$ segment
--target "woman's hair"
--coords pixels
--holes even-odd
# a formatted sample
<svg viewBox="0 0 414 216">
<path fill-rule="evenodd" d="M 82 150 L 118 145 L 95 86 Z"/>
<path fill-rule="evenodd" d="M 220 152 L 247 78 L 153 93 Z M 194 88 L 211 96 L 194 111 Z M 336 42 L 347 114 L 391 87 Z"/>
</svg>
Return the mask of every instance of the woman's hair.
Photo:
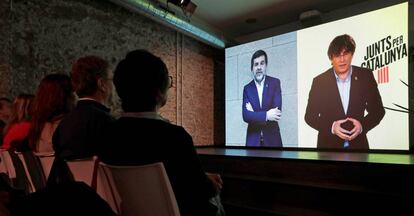
<svg viewBox="0 0 414 216">
<path fill-rule="evenodd" d="M 57 74 L 50 74 L 44 77 L 40 83 L 37 90 L 33 103 L 32 110 L 32 123 L 28 138 L 29 138 L 29 146 L 32 150 L 36 150 L 36 144 L 39 139 L 44 126 L 46 122 L 52 122 L 62 118 L 64 114 L 68 113 L 74 105 L 74 96 L 71 84 L 71 80 L 68 75 L 56 73 Z"/>
<path fill-rule="evenodd" d="M 8 123 L 4 129 L 4 134 L 9 130 L 11 126 L 15 124 L 26 120 L 30 120 L 31 118 L 31 106 L 34 96 L 35 95 L 29 94 L 19 94 L 15 99 L 12 108 L 12 112 L 9 123 Z"/>
</svg>

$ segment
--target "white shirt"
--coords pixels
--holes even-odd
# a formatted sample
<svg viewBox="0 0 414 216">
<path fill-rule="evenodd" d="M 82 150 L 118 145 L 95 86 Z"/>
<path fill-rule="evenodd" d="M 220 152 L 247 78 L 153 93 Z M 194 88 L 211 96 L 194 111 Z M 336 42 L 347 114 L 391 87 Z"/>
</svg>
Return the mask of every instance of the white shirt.
<svg viewBox="0 0 414 216">
<path fill-rule="evenodd" d="M 254 80 L 257 90 L 258 94 L 259 102 L 260 107 L 262 107 L 262 100 L 264 85 L 266 76 L 264 76 L 263 80 L 259 83 L 255 81 L 257 80 Z"/>
<path fill-rule="evenodd" d="M 352 66 L 350 66 L 349 72 L 345 80 L 340 79 L 338 75 L 334 72 L 338 89 L 340 96 L 343 108 L 345 114 L 347 114 L 348 107 L 349 103 L 350 93 L 351 82 L 352 70 Z"/>
<path fill-rule="evenodd" d="M 347 112 L 349 104 L 350 92 L 351 82 L 352 70 L 352 66 L 350 66 L 349 72 L 345 80 L 340 79 L 338 75 L 334 72 L 338 89 L 340 96 L 343 108 L 345 114 L 347 114 Z M 349 141 L 344 141 L 344 148 L 350 147 L 349 146 Z"/>
</svg>

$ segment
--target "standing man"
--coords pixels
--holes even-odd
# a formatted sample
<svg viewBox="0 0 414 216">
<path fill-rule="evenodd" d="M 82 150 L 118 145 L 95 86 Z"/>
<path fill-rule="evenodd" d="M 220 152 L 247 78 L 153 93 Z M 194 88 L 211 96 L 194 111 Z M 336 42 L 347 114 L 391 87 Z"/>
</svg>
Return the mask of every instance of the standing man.
<svg viewBox="0 0 414 216">
<path fill-rule="evenodd" d="M 251 62 L 251 68 L 253 79 L 251 82 L 244 86 L 243 95 L 243 100 L 242 109 L 243 119 L 248 125 L 246 139 L 246 146 L 282 147 L 282 142 L 278 122 L 281 118 L 282 102 L 280 80 L 266 75 L 268 60 L 266 52 L 262 50 L 258 50 L 252 55 Z"/>
<path fill-rule="evenodd" d="M 352 60 L 355 49 L 355 42 L 351 36 L 345 34 L 336 37 L 329 45 L 328 56 L 332 64 L 332 68 L 314 78 L 309 95 L 305 116 L 305 120 L 307 124 L 318 131 L 318 135 L 317 148 L 344 149 L 369 149 L 366 133 L 380 123 L 385 113 L 380 95 L 378 90 L 376 81 L 371 70 L 351 65 Z M 365 111 L 368 113 L 366 116 Z"/>
</svg>

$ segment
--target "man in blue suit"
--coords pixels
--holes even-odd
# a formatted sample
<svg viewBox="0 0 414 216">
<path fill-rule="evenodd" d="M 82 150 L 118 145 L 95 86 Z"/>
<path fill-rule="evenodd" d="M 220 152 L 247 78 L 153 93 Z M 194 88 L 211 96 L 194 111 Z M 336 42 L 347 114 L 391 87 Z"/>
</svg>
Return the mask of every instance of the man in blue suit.
<svg viewBox="0 0 414 216">
<path fill-rule="evenodd" d="M 266 75 L 266 71 L 268 60 L 266 52 L 262 50 L 258 50 L 252 55 L 251 62 L 251 69 L 253 76 L 253 80 L 244 86 L 243 95 L 243 102 L 242 107 L 243 119 L 248 125 L 246 139 L 246 146 L 282 147 L 282 142 L 278 122 L 281 118 L 282 102 L 280 80 Z"/>
</svg>

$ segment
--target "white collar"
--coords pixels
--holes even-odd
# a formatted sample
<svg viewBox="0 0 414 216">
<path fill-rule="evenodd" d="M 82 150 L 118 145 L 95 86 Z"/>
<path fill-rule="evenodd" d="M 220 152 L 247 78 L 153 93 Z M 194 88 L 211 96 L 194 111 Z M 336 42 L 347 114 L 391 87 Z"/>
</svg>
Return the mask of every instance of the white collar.
<svg viewBox="0 0 414 216">
<path fill-rule="evenodd" d="M 95 101 L 99 103 L 101 102 L 99 102 L 95 99 L 88 97 L 81 97 L 83 98 L 79 98 L 78 101 L 83 101 L 90 100 Z"/>
<path fill-rule="evenodd" d="M 341 80 L 337 74 L 336 75 L 335 69 L 333 69 L 335 77 L 337 81 L 339 80 L 343 82 L 349 82 L 351 79 L 353 69 L 352 71 L 352 65 L 350 65 L 349 72 L 345 80 Z"/>
<path fill-rule="evenodd" d="M 167 120 L 162 117 L 156 112 L 125 112 L 121 114 L 121 117 L 125 117 L 140 118 L 144 118 L 151 119 L 162 120 L 164 121 Z"/>
<path fill-rule="evenodd" d="M 260 83 L 258 82 L 254 79 L 253 79 L 257 87 L 258 86 L 263 86 L 264 82 L 265 84 L 266 75 L 264 75 L 264 77 L 262 81 Z"/>
</svg>

